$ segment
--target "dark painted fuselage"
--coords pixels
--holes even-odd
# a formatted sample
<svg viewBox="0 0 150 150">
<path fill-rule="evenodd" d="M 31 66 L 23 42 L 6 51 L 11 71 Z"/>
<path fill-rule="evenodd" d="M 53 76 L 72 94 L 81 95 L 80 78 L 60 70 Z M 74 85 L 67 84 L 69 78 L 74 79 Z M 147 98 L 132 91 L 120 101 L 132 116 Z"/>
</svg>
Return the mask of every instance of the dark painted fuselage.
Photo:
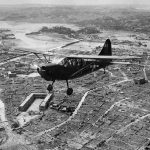
<svg viewBox="0 0 150 150">
<path fill-rule="evenodd" d="M 85 75 L 95 71 L 101 68 L 105 68 L 107 66 L 111 64 L 111 60 L 96 60 L 90 59 L 72 58 L 64 58 L 61 62 L 57 64 L 49 63 L 45 65 L 38 69 L 38 73 L 42 76 L 41 77 L 48 81 L 63 80 L 67 80 L 77 78 Z"/>
</svg>

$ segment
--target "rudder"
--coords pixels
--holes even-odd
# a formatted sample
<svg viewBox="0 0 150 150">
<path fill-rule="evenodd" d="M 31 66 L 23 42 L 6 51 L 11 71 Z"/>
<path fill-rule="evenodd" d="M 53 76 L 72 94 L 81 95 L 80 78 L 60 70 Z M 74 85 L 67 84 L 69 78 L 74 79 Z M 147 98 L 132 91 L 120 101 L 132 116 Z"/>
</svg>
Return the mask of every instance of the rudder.
<svg viewBox="0 0 150 150">
<path fill-rule="evenodd" d="M 112 52 L 111 43 L 110 39 L 107 39 L 100 53 L 98 54 L 100 55 L 104 55 L 108 56 L 112 55 Z"/>
</svg>

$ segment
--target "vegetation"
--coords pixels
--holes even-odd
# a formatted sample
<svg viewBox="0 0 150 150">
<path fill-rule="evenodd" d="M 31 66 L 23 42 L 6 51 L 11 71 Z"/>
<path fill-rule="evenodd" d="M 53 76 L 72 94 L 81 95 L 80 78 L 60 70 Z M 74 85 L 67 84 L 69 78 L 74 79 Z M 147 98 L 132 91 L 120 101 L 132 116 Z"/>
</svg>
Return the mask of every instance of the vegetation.
<svg viewBox="0 0 150 150">
<path fill-rule="evenodd" d="M 52 28 L 44 27 L 38 32 L 49 32 L 53 33 L 66 34 L 66 33 L 70 34 L 74 34 L 77 33 L 73 30 L 72 29 L 61 26 L 56 26 Z"/>
<path fill-rule="evenodd" d="M 93 34 L 100 33 L 100 32 L 97 28 L 91 27 L 86 27 L 84 28 L 83 28 L 77 31 L 77 33 L 78 33 L 81 34 L 79 33 L 86 34 Z"/>
<path fill-rule="evenodd" d="M 67 35 L 67 36 L 72 38 L 76 38 L 80 37 L 81 34 L 93 34 L 100 33 L 100 31 L 93 27 L 86 27 L 81 29 L 77 31 L 71 29 L 63 26 L 57 26 L 50 28 L 49 28 L 45 26 L 43 28 L 36 32 L 27 33 L 26 35 L 33 35 L 43 33 L 55 33 Z"/>
</svg>

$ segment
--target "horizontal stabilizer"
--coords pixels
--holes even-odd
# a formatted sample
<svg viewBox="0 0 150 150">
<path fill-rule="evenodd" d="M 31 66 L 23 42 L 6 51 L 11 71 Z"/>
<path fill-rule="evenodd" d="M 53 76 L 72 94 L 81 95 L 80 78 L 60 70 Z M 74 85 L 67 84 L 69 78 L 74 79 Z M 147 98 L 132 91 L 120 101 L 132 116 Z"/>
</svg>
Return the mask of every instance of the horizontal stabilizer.
<svg viewBox="0 0 150 150">
<path fill-rule="evenodd" d="M 126 65 L 137 65 L 143 67 L 148 66 L 146 67 L 150 67 L 150 65 L 144 64 L 135 63 L 127 62 L 111 62 L 111 64 L 115 64 Z"/>
<path fill-rule="evenodd" d="M 111 64 L 117 64 L 128 65 L 132 65 L 132 63 L 128 62 L 111 62 Z"/>
</svg>

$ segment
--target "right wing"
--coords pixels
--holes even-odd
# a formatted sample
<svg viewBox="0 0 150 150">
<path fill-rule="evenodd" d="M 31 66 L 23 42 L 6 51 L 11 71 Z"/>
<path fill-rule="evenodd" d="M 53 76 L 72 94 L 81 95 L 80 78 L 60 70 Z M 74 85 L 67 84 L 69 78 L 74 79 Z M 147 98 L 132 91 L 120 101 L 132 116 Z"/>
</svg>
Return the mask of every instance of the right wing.
<svg viewBox="0 0 150 150">
<path fill-rule="evenodd" d="M 36 54 L 40 54 L 50 56 L 54 56 L 54 54 L 49 52 L 51 52 L 51 51 L 59 49 L 64 48 L 68 46 L 72 45 L 76 43 L 78 43 L 83 40 L 78 40 L 71 42 L 61 46 L 54 48 L 51 49 L 47 51 L 42 52 L 44 51 L 32 50 L 34 49 L 20 48 L 15 48 L 15 50 L 27 52 L 28 52 L 27 56 L 30 52 L 31 55 L 31 53 Z"/>
<path fill-rule="evenodd" d="M 78 59 L 76 58 L 88 59 L 103 60 L 126 60 L 135 59 L 139 59 L 142 57 L 132 56 L 114 56 L 110 55 L 112 56 L 102 55 L 70 55 L 65 57 L 70 58 Z"/>
<path fill-rule="evenodd" d="M 53 50 L 59 49 L 67 47 L 76 43 L 78 43 L 83 40 L 77 40 L 72 42 L 71 42 L 61 46 L 54 48 L 51 49 L 47 52 L 51 52 Z"/>
</svg>

